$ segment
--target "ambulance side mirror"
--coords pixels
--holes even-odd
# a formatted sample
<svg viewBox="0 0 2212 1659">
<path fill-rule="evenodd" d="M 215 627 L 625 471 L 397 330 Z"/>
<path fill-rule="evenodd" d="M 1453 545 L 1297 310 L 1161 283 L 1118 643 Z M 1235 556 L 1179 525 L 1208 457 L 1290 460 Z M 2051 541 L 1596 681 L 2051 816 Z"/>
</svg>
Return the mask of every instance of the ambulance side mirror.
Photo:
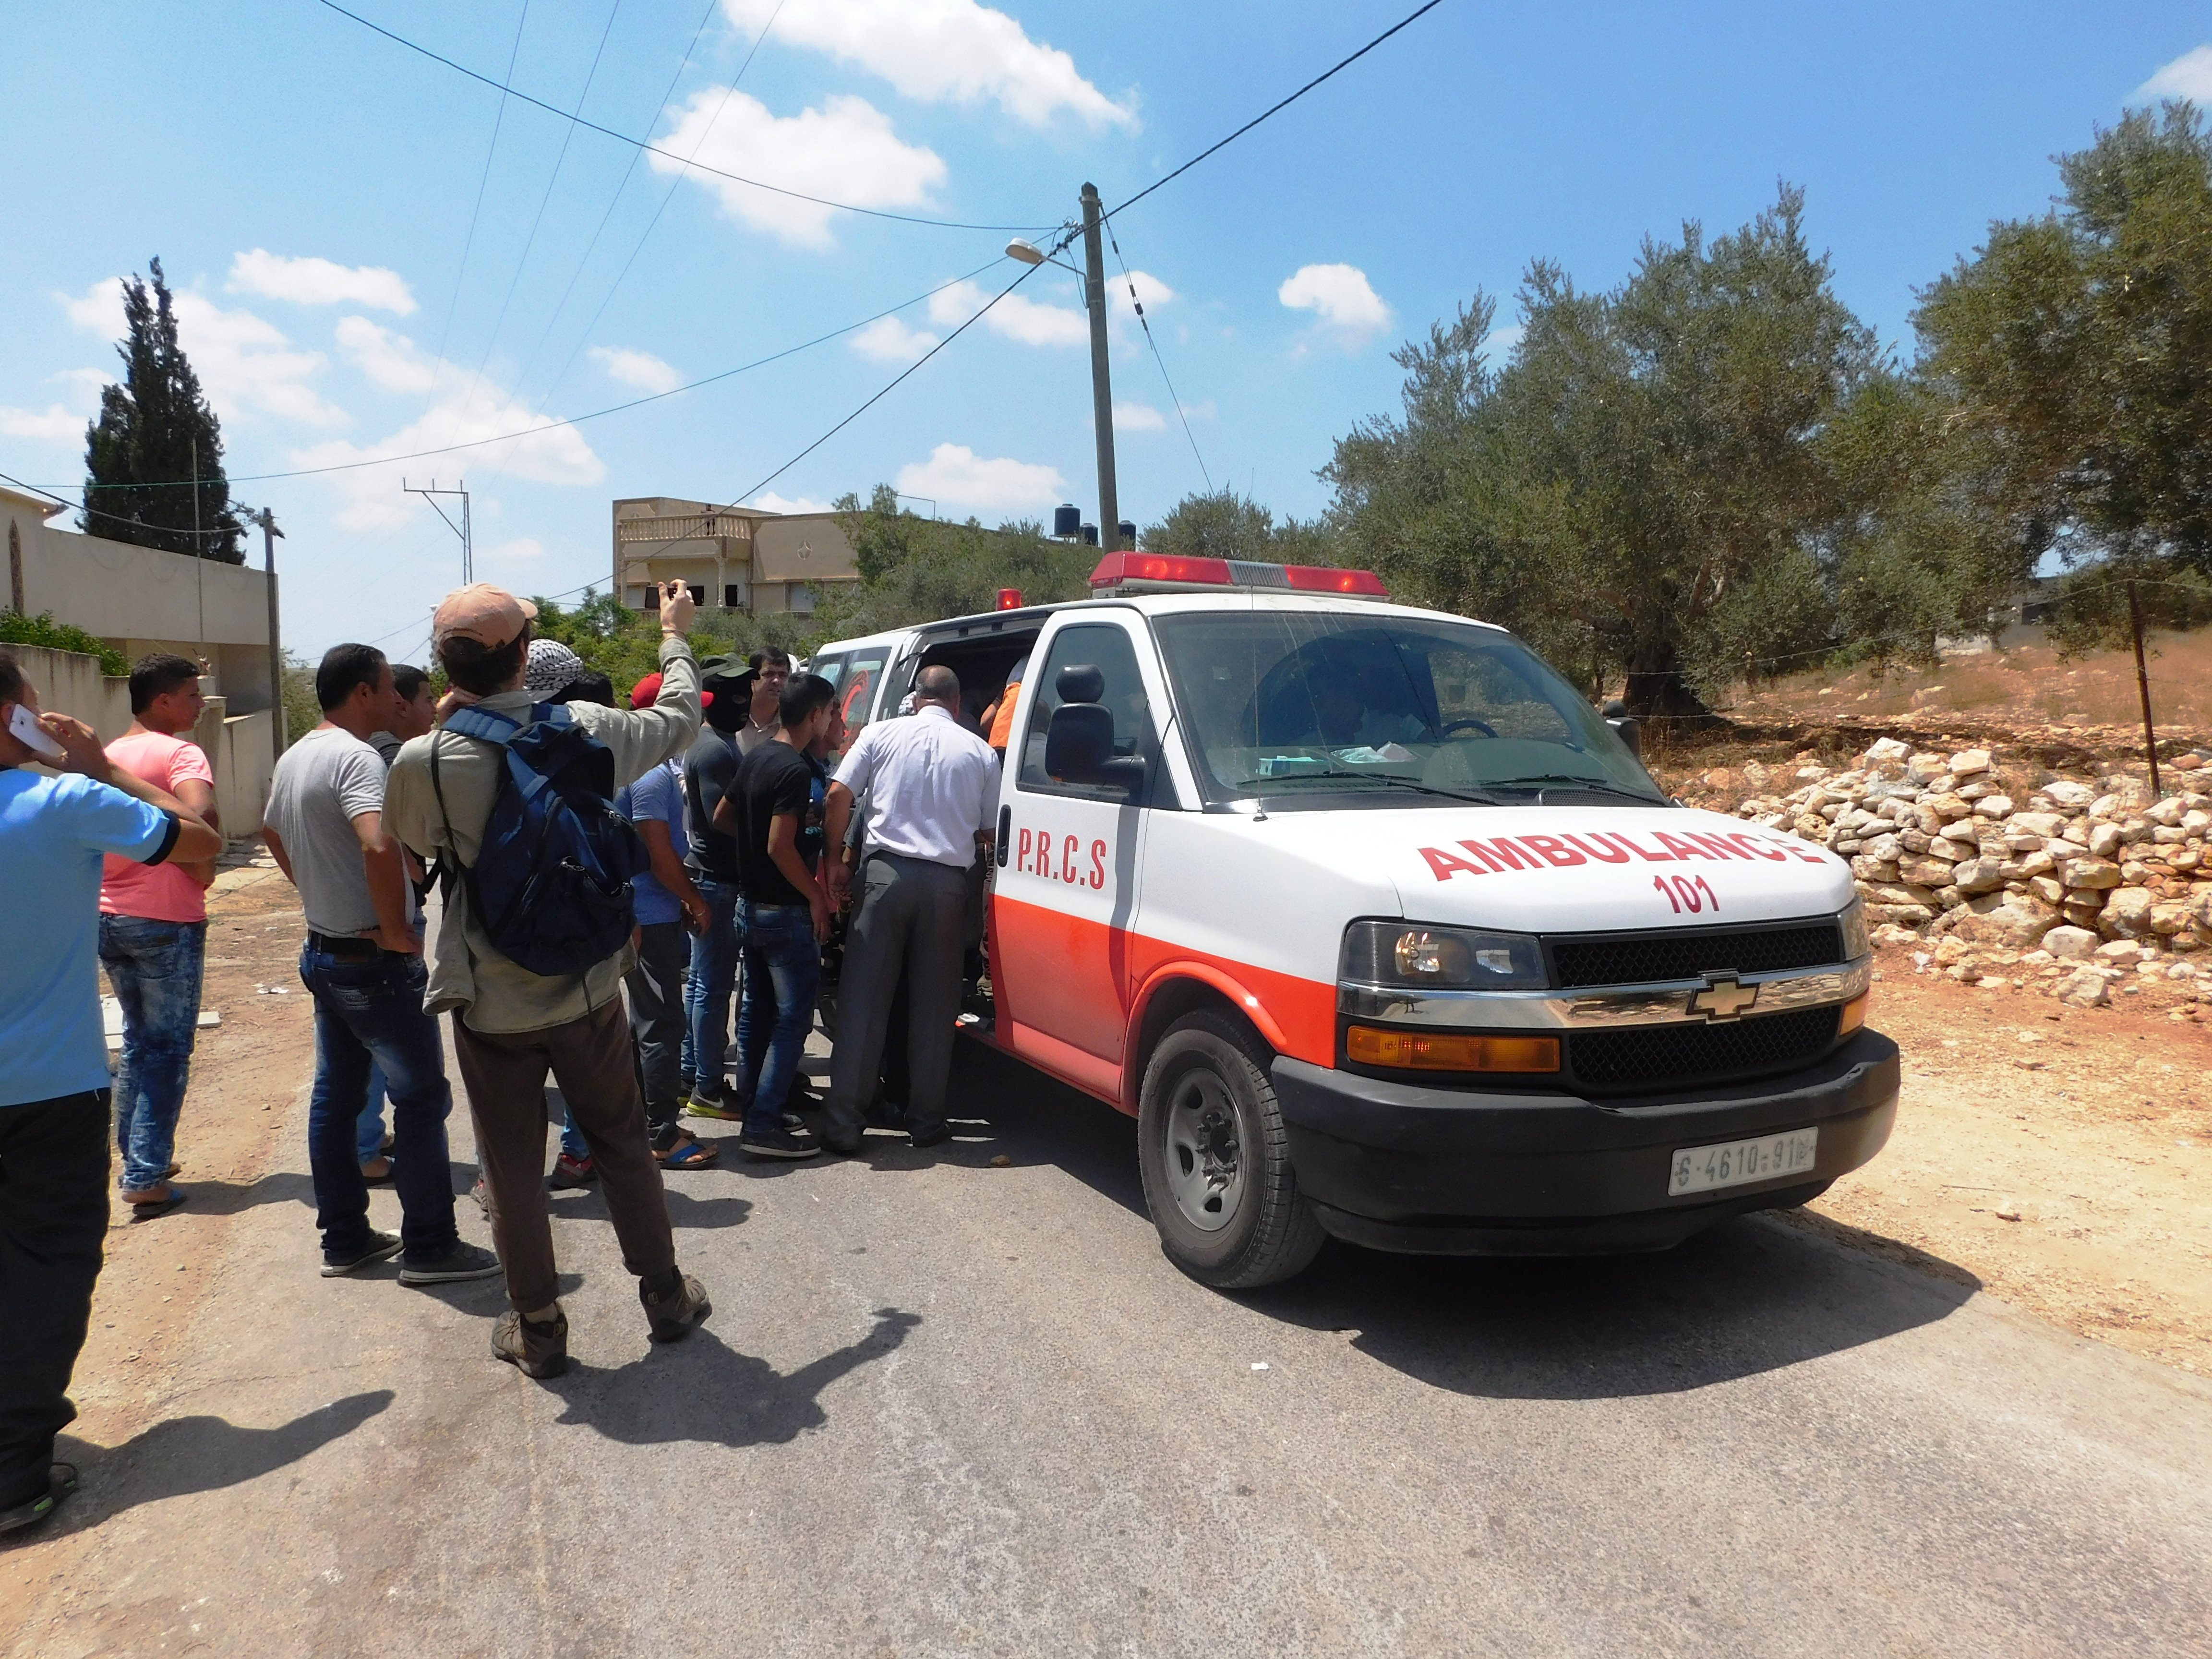
<svg viewBox="0 0 2212 1659">
<path fill-rule="evenodd" d="M 1625 702 L 1615 698 L 1606 704 L 1601 712 L 1607 723 L 1626 745 L 1632 754 L 1641 759 L 1640 738 L 1640 722 L 1632 715 Z"/>
</svg>

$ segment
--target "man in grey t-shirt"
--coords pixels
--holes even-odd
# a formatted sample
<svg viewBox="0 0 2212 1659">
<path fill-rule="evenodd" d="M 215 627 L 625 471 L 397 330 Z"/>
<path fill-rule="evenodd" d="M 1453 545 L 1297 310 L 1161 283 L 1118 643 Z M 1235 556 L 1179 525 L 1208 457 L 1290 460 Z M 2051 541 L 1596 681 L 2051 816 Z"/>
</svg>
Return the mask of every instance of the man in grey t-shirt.
<svg viewBox="0 0 2212 1659">
<path fill-rule="evenodd" d="M 399 711 L 388 662 L 373 647 L 345 643 L 326 653 L 315 678 L 324 720 L 279 758 L 264 815 L 264 836 L 277 862 L 301 892 L 308 927 L 299 971 L 315 1003 L 316 1063 L 309 1121 L 310 1161 L 322 1238 L 324 1276 L 337 1276 L 404 1252 L 398 1278 L 404 1284 L 434 1284 L 496 1274 L 497 1257 L 458 1238 L 445 1122 L 452 1107 L 438 1026 L 422 1006 L 427 977 L 407 905 L 408 882 L 398 844 L 384 828 L 385 766 L 366 738 L 390 726 Z M 373 1061 L 383 1072 L 393 1114 L 396 1176 L 404 1221 L 399 1235 L 373 1231 L 356 1143 Z"/>
</svg>

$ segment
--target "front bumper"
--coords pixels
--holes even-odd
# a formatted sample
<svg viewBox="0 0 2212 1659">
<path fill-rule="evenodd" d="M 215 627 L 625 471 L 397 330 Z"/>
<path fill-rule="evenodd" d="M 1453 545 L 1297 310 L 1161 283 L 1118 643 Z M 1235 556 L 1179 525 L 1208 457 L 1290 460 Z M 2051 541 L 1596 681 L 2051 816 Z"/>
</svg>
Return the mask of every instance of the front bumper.
<svg viewBox="0 0 2212 1659">
<path fill-rule="evenodd" d="M 1503 1093 L 1381 1080 L 1279 1057 L 1272 1074 L 1301 1189 L 1329 1232 L 1352 1242 L 1384 1249 L 1437 1254 L 1581 1254 L 1666 1249 L 1730 1215 L 1803 1203 L 1878 1153 L 1890 1134 L 1900 1085 L 1898 1048 L 1881 1034 L 1863 1030 L 1817 1064 L 1775 1078 L 1661 1095 L 1591 1100 L 1558 1093 Z M 1814 1125 L 1820 1132 L 1814 1170 L 1713 1194 L 1667 1196 L 1671 1156 L 1679 1148 L 1737 1140 Z"/>
</svg>

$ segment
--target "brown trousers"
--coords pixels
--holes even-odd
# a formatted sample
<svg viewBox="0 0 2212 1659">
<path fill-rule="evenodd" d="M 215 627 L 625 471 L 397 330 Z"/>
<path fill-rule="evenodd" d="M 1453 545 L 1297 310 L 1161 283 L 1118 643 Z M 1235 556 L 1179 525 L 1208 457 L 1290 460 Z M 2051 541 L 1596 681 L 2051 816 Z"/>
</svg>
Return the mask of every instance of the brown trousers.
<svg viewBox="0 0 2212 1659">
<path fill-rule="evenodd" d="M 548 1121 L 544 1086 L 550 1070 L 591 1150 L 627 1270 L 642 1279 L 665 1277 L 676 1261 L 659 1165 L 651 1153 L 623 1008 L 618 998 L 590 1015 L 557 1026 L 528 1032 L 493 1034 L 471 1030 L 456 1012 L 453 1023 L 456 1053 L 466 1091 L 489 1199 L 489 1218 L 513 1308 L 532 1313 L 555 1302 L 557 1289 L 544 1175 Z"/>
</svg>

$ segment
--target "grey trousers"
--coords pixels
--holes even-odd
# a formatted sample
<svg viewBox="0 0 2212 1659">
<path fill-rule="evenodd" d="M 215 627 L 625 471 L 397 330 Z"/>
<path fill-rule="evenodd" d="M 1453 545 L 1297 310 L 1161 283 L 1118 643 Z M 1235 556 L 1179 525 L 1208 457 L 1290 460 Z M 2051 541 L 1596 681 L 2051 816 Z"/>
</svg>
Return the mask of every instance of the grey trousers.
<svg viewBox="0 0 2212 1659">
<path fill-rule="evenodd" d="M 868 858 L 862 872 L 862 895 L 849 933 L 840 986 L 838 1035 L 832 1059 L 831 1088 L 824 1108 L 825 1135 L 838 1141 L 860 1137 L 881 1060 L 889 1013 L 902 969 L 908 980 L 909 1093 L 906 1103 L 908 1129 L 924 1134 L 943 1126 L 955 1022 L 961 998 L 961 958 L 968 902 L 968 872 L 947 865 L 878 853 Z"/>
</svg>

